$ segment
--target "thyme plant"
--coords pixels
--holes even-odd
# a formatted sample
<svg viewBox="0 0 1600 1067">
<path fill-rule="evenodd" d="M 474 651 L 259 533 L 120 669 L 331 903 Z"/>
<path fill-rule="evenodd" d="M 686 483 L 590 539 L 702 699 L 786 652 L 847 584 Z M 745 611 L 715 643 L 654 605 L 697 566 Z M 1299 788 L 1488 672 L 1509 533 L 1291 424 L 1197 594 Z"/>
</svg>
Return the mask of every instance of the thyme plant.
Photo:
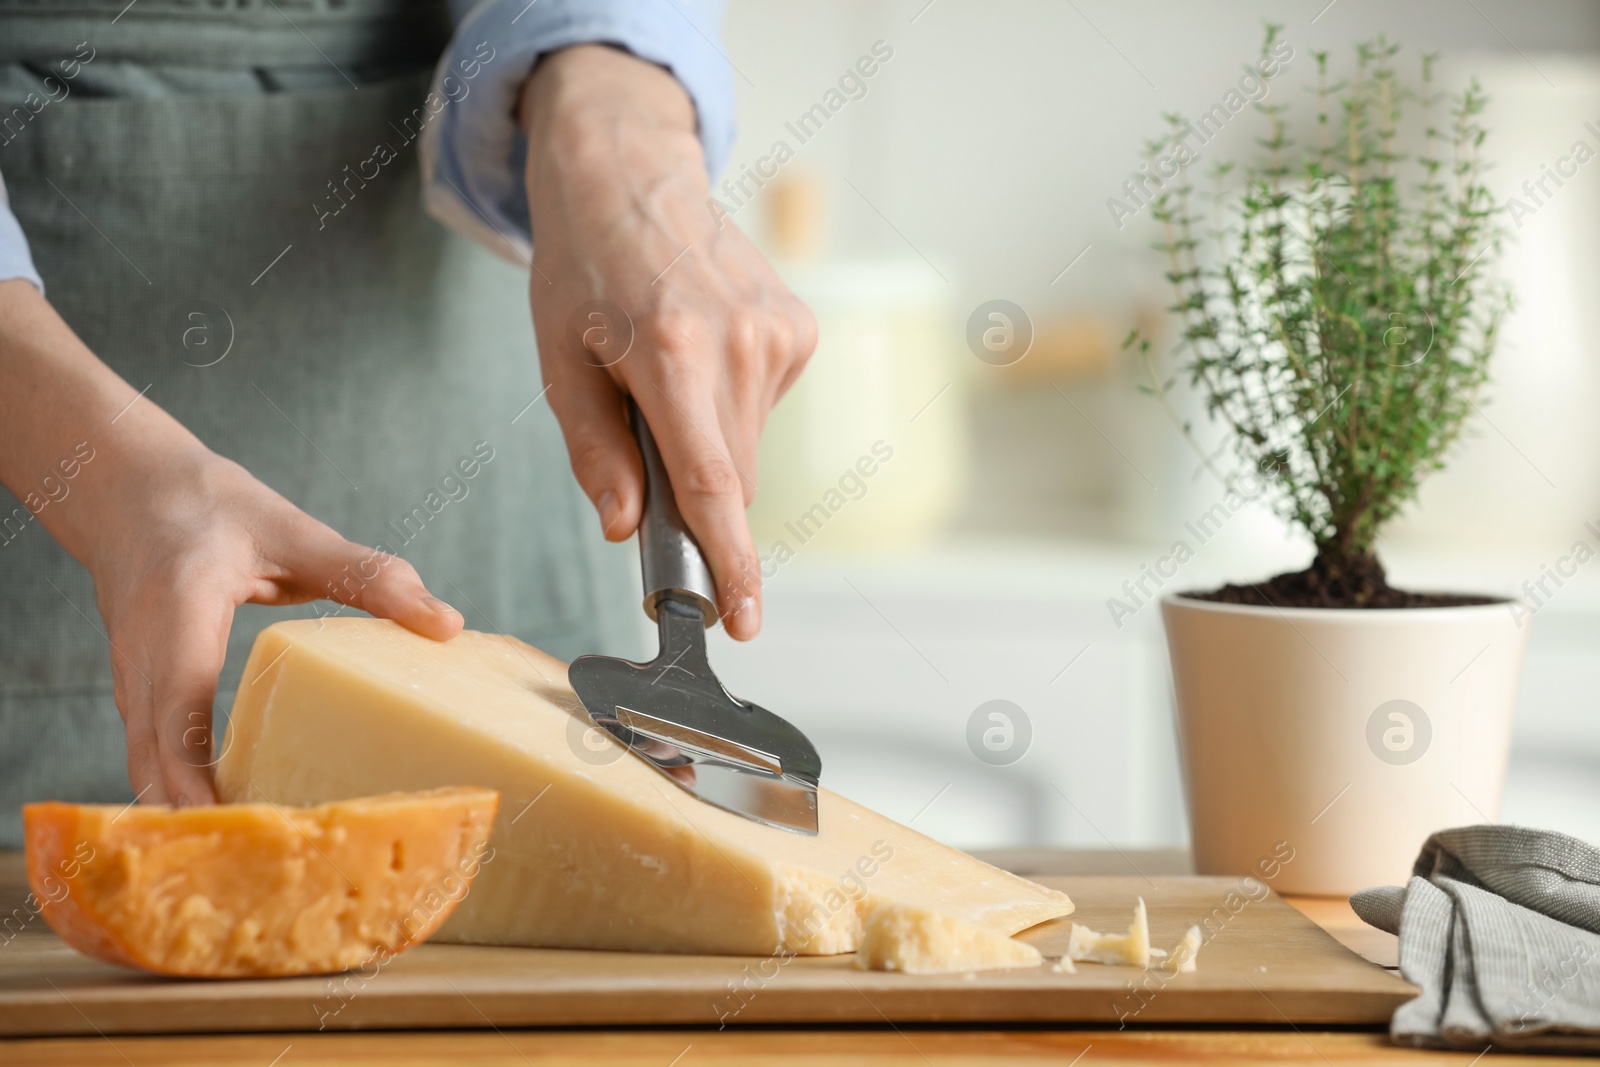
<svg viewBox="0 0 1600 1067">
<path fill-rule="evenodd" d="M 1269 96 L 1255 106 L 1267 121 L 1261 159 L 1239 168 L 1219 166 L 1211 220 L 1197 216 L 1181 117 L 1168 116 L 1172 134 L 1150 145 L 1152 159 L 1176 158 L 1179 171 L 1151 201 L 1176 298 L 1170 308 L 1181 325 L 1175 370 L 1201 392 L 1208 414 L 1229 429 L 1238 459 L 1264 476 L 1282 515 L 1310 535 L 1317 555 L 1304 579 L 1349 606 L 1362 606 L 1388 588 L 1373 549 L 1380 530 L 1415 497 L 1423 477 L 1438 468 L 1475 407 L 1510 294 L 1489 273 L 1501 241 L 1495 206 L 1482 174 L 1484 96 L 1477 83 L 1449 99 L 1434 86 L 1434 55 L 1421 58 L 1419 91 L 1403 88 L 1392 62 L 1400 47 L 1380 40 L 1359 47 L 1353 75 L 1330 85 L 1327 53 L 1316 53 L 1316 144 L 1295 153 L 1283 106 Z M 1400 148 L 1402 104 L 1420 104 L 1423 145 L 1414 157 Z M 1152 392 L 1165 400 L 1176 379 L 1160 382 L 1143 341 Z M 1268 26 L 1263 54 L 1273 46 L 1280 28 Z"/>
</svg>

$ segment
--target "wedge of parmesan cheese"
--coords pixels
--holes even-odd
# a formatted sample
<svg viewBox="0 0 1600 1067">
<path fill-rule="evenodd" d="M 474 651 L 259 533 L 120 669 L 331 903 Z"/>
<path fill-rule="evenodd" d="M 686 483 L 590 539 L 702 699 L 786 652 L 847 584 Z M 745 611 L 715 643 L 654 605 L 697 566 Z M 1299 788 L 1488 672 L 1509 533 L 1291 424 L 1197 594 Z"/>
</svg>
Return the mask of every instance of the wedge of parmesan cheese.
<svg viewBox="0 0 1600 1067">
<path fill-rule="evenodd" d="M 494 792 L 478 789 L 446 789 L 338 802 L 307 809 L 257 803 L 184 808 L 40 803 L 24 806 L 28 875 L 49 926 L 74 948 L 114 963 L 185 977 L 259 977 L 330 973 L 390 957 L 428 938 L 462 900 L 488 852 L 486 841 L 498 802 Z"/>
<path fill-rule="evenodd" d="M 241 680 L 216 773 L 222 799 L 304 805 L 395 790 L 470 785 L 498 790 L 502 799 L 487 858 L 470 893 L 436 936 L 441 940 L 554 947 L 725 954 L 828 954 L 856 952 L 872 907 L 891 902 L 948 916 L 1003 937 L 1073 910 L 1069 897 L 980 862 L 823 789 L 818 796 L 820 833 L 813 838 L 756 823 L 696 800 L 591 726 L 567 682 L 565 665 L 512 638 L 469 631 L 440 644 L 385 621 L 345 618 L 281 622 L 260 634 Z"/>
<path fill-rule="evenodd" d="M 1137 900 L 1129 928 L 1125 934 L 1103 934 L 1075 923 L 1070 928 L 1067 958 L 1076 961 L 1093 962 L 1110 965 L 1126 965 L 1146 968 L 1150 965 L 1151 952 L 1146 905 L 1142 897 Z"/>
<path fill-rule="evenodd" d="M 1034 946 L 962 919 L 906 904 L 886 903 L 875 906 L 868 915 L 854 961 L 856 969 L 898 971 L 910 974 L 934 974 L 1035 966 L 1042 964 L 1042 956 Z"/>
</svg>

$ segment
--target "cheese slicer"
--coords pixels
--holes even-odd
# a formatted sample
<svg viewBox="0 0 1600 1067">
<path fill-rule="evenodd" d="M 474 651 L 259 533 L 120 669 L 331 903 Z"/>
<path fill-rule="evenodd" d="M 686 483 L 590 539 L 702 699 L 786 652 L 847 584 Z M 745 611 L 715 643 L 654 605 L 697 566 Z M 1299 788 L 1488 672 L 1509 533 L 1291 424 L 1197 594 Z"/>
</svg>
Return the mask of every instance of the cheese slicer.
<svg viewBox="0 0 1600 1067">
<path fill-rule="evenodd" d="M 597 655 L 578 656 L 569 667 L 569 680 L 592 721 L 680 788 L 717 807 L 776 828 L 811 835 L 818 831 L 817 791 L 822 762 L 803 732 L 764 708 L 731 695 L 717 679 L 708 662 L 705 631 L 718 622 L 715 586 L 703 555 L 681 517 L 660 452 L 638 406 L 629 399 L 629 417 L 644 462 L 645 494 L 639 537 L 644 589 L 643 609 L 659 628 L 659 653 L 648 664 Z"/>
</svg>

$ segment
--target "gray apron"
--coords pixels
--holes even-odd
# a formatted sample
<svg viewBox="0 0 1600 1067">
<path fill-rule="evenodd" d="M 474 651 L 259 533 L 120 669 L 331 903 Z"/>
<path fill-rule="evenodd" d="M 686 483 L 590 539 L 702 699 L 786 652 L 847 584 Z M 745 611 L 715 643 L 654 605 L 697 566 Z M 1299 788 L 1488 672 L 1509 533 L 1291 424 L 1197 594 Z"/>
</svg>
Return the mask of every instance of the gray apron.
<svg viewBox="0 0 1600 1067">
<path fill-rule="evenodd" d="M 514 634 L 565 659 L 587 650 L 637 656 L 642 647 L 636 563 L 627 545 L 608 545 L 571 474 L 561 436 L 540 387 L 524 275 L 429 219 L 420 208 L 415 115 L 449 29 L 442 3 L 374 0 L 220 4 L 140 0 L 112 21 L 125 2 L 0 0 L 0 115 L 26 100 L 64 59 L 81 58 L 69 95 L 4 128 L 0 168 L 54 307 L 103 360 L 217 451 L 353 541 L 384 546 L 414 563 L 433 592 L 463 610 L 470 627 Z M 19 805 L 31 799 L 129 800 L 124 741 L 90 577 L 34 521 L 0 531 L 0 849 L 20 844 Z M 314 610 L 245 607 L 235 620 L 217 703 L 220 724 L 254 638 L 265 624 Z M 0 488 L 0 517 L 21 506 Z M 394 158 L 370 164 L 380 143 Z"/>
</svg>

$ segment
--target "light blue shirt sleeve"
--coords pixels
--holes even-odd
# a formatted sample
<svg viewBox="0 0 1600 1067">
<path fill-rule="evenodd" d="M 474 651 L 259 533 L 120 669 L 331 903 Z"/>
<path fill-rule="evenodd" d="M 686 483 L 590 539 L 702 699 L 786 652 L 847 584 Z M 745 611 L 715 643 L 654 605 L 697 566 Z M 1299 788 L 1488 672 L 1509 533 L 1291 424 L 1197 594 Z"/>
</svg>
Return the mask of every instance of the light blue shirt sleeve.
<svg viewBox="0 0 1600 1067">
<path fill-rule="evenodd" d="M 42 280 L 33 263 L 27 242 L 19 223 L 10 209 L 2 174 L 0 176 L 0 281 L 21 278 L 30 281 L 42 292 L 44 287 Z"/>
<path fill-rule="evenodd" d="M 520 88 L 540 55 L 577 43 L 611 43 L 672 72 L 694 102 L 708 173 L 715 176 L 726 160 L 733 137 L 733 92 L 729 64 L 718 43 L 724 0 L 478 0 L 450 0 L 459 26 L 434 75 L 433 92 L 444 104 L 423 131 L 419 146 L 425 205 L 434 217 L 502 256 L 525 266 L 531 259 L 530 221 L 523 180 L 527 141 L 513 117 Z"/>
</svg>

